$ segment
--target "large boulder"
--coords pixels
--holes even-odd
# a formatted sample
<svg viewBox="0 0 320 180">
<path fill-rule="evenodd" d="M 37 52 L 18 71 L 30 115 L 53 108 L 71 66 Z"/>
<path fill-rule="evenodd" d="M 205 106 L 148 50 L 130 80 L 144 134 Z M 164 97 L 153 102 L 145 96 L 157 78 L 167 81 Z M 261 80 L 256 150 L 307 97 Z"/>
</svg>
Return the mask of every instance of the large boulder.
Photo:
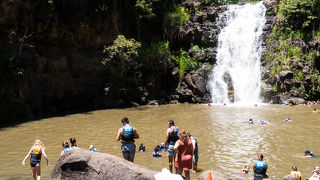
<svg viewBox="0 0 320 180">
<path fill-rule="evenodd" d="M 155 179 L 154 175 L 158 172 L 154 170 L 137 164 L 136 164 L 115 156 L 107 154 L 97 152 L 93 152 L 86 150 L 77 149 L 68 151 L 61 156 L 51 173 L 49 180 L 59 180 L 70 179 L 85 180 L 89 179 L 102 180 L 106 179 L 111 180 L 150 180 Z"/>
</svg>

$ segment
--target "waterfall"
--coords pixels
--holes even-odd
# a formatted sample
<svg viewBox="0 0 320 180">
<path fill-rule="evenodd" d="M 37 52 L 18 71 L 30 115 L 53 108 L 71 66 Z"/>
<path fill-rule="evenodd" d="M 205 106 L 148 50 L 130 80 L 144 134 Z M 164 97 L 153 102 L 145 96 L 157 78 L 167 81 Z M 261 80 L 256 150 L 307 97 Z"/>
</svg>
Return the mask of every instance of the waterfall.
<svg viewBox="0 0 320 180">
<path fill-rule="evenodd" d="M 215 66 L 212 71 L 208 85 L 210 89 L 212 98 L 212 103 L 232 103 L 249 105 L 250 104 L 255 104 L 260 102 L 261 82 L 261 65 L 260 61 L 262 48 L 262 34 L 266 19 L 265 17 L 266 9 L 262 2 L 257 3 L 248 3 L 244 5 L 230 5 L 226 11 L 219 16 L 219 22 L 224 24 L 218 36 L 217 61 Z"/>
</svg>

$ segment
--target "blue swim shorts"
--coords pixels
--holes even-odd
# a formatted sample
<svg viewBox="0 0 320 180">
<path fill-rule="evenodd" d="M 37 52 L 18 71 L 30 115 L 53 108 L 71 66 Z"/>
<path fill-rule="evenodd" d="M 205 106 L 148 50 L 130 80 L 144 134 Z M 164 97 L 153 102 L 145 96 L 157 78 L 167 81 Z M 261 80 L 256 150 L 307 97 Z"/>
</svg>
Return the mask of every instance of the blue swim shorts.
<svg viewBox="0 0 320 180">
<path fill-rule="evenodd" d="M 174 145 L 168 145 L 167 150 L 168 157 L 169 156 L 175 156 L 176 154 L 176 152 L 174 150 Z"/>
<path fill-rule="evenodd" d="M 136 147 L 136 145 L 134 144 L 122 144 L 121 148 L 123 155 L 124 158 L 128 158 L 133 159 L 135 155 Z"/>
</svg>

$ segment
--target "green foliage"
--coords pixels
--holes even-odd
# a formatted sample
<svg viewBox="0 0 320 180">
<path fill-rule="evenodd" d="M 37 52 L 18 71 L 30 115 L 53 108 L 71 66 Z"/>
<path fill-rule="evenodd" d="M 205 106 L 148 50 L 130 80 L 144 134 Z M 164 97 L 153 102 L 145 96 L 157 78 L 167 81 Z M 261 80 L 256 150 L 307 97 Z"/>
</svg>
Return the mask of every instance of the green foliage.
<svg viewBox="0 0 320 180">
<path fill-rule="evenodd" d="M 195 45 L 190 48 L 194 51 L 200 51 L 201 50 L 199 46 L 197 45 Z"/>
<path fill-rule="evenodd" d="M 301 55 L 301 51 L 299 47 L 295 46 L 295 47 L 290 48 L 288 52 L 288 55 L 291 59 L 291 56 L 294 60 L 294 61 L 298 62 L 300 59 Z"/>
<path fill-rule="evenodd" d="M 168 35 L 172 37 L 175 33 L 179 33 L 182 29 L 183 24 L 188 20 L 189 20 L 190 16 L 189 10 L 182 6 L 176 5 L 174 5 L 173 11 L 166 14 L 164 18 L 164 24 L 165 31 Z"/>
<path fill-rule="evenodd" d="M 164 42 L 160 41 L 161 42 L 151 42 L 150 47 L 150 53 L 157 54 L 161 54 L 168 53 L 170 52 L 169 45 L 169 41 Z"/>
<path fill-rule="evenodd" d="M 282 0 L 279 5 L 277 17 L 278 17 L 278 22 L 282 27 L 286 27 L 287 28 L 282 30 L 296 30 L 305 29 L 303 30 L 311 29 L 317 19 L 317 18 L 314 13 L 315 12 L 320 12 L 317 8 L 317 1 L 319 0 Z"/>
<path fill-rule="evenodd" d="M 139 53 L 141 56 L 143 58 L 151 56 L 156 56 L 170 54 L 169 41 L 161 41 L 157 42 L 151 42 L 150 45 L 145 45 L 139 49 Z"/>
<path fill-rule="evenodd" d="M 105 45 L 103 52 L 105 55 L 102 62 L 104 65 L 108 62 L 110 61 L 115 62 L 124 63 L 132 61 L 134 58 L 138 57 L 138 47 L 139 49 L 141 47 L 141 43 L 133 39 L 126 39 L 125 36 L 121 35 L 118 35 L 117 39 L 114 41 L 112 45 L 107 47 Z"/>
<path fill-rule="evenodd" d="M 176 56 L 172 56 L 172 59 L 179 65 L 180 69 L 180 78 L 182 78 L 184 74 L 185 71 L 188 71 L 197 69 L 200 65 L 200 63 L 191 59 L 187 52 L 183 50 L 180 50 Z"/>
<path fill-rule="evenodd" d="M 137 17 L 139 20 L 142 19 L 151 19 L 156 16 L 155 15 L 152 8 L 153 2 L 152 0 L 137 0 L 136 3 L 135 8 L 137 13 Z"/>
<path fill-rule="evenodd" d="M 104 48 L 103 52 L 105 56 L 104 57 L 101 63 L 105 65 L 109 64 L 111 66 L 108 66 L 110 73 L 115 77 L 119 77 L 121 78 L 128 68 L 129 64 L 133 62 L 136 57 L 137 59 L 138 55 L 138 50 L 141 46 L 141 43 L 133 39 L 127 39 L 122 35 L 118 35 L 117 39 L 114 41 L 112 45 Z"/>
</svg>

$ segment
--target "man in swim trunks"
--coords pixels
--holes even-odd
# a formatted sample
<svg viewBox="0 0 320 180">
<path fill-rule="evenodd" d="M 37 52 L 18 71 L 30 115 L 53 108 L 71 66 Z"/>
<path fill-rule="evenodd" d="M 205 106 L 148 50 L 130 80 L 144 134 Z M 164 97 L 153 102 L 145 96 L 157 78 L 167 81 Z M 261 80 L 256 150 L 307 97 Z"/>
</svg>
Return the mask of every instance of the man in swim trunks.
<svg viewBox="0 0 320 180">
<path fill-rule="evenodd" d="M 128 118 L 124 117 L 121 121 L 123 125 L 118 131 L 118 133 L 116 139 L 118 142 L 121 138 L 122 142 L 121 140 L 122 145 L 121 148 L 123 155 L 124 159 L 128 160 L 129 161 L 134 162 L 134 158 L 136 149 L 136 145 L 133 143 L 135 142 L 134 139 L 138 139 L 139 137 L 139 136 L 136 129 L 132 126 L 129 123 L 129 122 Z"/>
<path fill-rule="evenodd" d="M 168 123 L 168 128 L 166 133 L 166 137 L 165 146 L 167 146 L 167 150 L 169 162 L 169 169 L 172 174 L 172 171 L 173 167 L 172 163 L 174 160 L 175 154 L 176 154 L 174 150 L 174 146 L 175 142 L 179 139 L 178 137 L 179 127 L 176 127 L 173 120 L 169 120 Z"/>
</svg>

